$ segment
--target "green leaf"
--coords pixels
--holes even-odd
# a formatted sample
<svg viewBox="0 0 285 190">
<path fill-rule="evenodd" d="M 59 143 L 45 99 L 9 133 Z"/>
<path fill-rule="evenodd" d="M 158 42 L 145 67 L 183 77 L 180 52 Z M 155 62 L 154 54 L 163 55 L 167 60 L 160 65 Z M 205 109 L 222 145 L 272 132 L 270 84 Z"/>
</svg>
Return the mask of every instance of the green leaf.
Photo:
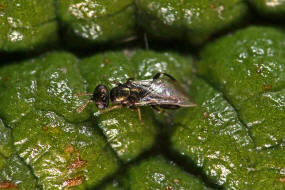
<svg viewBox="0 0 285 190">
<path fill-rule="evenodd" d="M 278 29 L 267 27 L 251 27 L 238 31 L 233 35 L 224 37 L 206 47 L 202 54 L 202 59 L 198 65 L 198 72 L 222 91 L 237 110 L 243 123 L 248 127 L 255 143 L 260 148 L 273 146 L 279 144 L 284 141 L 285 131 L 284 127 L 285 117 L 284 113 L 285 97 L 285 54 L 283 50 L 285 46 L 283 42 L 285 39 L 285 33 Z M 227 53 L 225 55 L 225 49 L 228 49 Z"/>
<path fill-rule="evenodd" d="M 239 115 L 224 97 L 222 93 L 218 92 L 202 80 L 198 78 L 193 81 L 190 89 L 190 93 L 194 100 L 199 106 L 179 111 L 175 118 L 175 127 L 171 137 L 171 141 L 173 145 L 173 149 L 179 154 L 194 162 L 197 166 L 201 168 L 204 174 L 209 177 L 210 181 L 222 186 L 226 189 L 284 189 L 284 170 L 285 164 L 282 157 L 284 153 L 284 146 L 274 147 L 264 150 L 257 147 L 251 136 L 250 130 L 239 120 Z"/>
<path fill-rule="evenodd" d="M 2 92 L 0 96 L 0 105 L 6 109 L 0 109 L 0 116 L 4 122 L 12 131 L 12 142 L 4 142 L 13 144 L 19 156 L 31 169 L 44 189 L 49 189 L 69 187 L 73 185 L 80 189 L 100 184 L 105 177 L 109 176 L 117 170 L 119 165 L 115 152 L 121 161 L 128 162 L 135 159 L 141 154 L 155 145 L 159 126 L 152 111 L 148 108 L 142 108 L 142 121 L 139 120 L 137 111 L 126 108 L 115 110 L 101 114 L 92 102 L 85 110 L 79 114 L 76 110 L 90 97 L 78 97 L 74 94 L 85 92 L 92 92 L 96 86 L 101 83 L 106 85 L 110 89 L 115 86 L 114 82 L 125 82 L 127 78 L 133 77 L 144 78 L 152 78 L 157 71 L 170 73 L 180 81 L 186 81 L 188 75 L 192 75 L 192 68 L 191 61 L 173 53 L 158 53 L 143 50 L 133 51 L 122 51 L 101 53 L 85 59 L 79 60 L 71 54 L 63 52 L 48 53 L 39 57 L 16 64 L 2 66 L 0 70 L 0 88 Z M 7 155 L 14 149 L 2 151 Z M 6 129 L 3 124 L 3 129 L 11 133 L 10 129 Z M 101 132 L 106 137 L 107 141 L 103 139 Z M 178 69 L 183 69 L 184 75 Z"/>
<path fill-rule="evenodd" d="M 16 155 L 12 155 L 5 159 L 4 157 L 0 155 L 0 189 L 13 189 L 17 188 L 18 189 L 25 190 L 36 189 L 34 190 L 40 189 L 36 179 L 35 177 L 31 172 L 28 166 Z"/>
<path fill-rule="evenodd" d="M 110 111 L 110 113 L 104 114 L 98 118 L 98 125 L 102 130 L 112 148 L 113 148 L 121 160 L 125 161 L 129 161 L 137 157 L 141 153 L 151 148 L 155 143 L 155 138 L 158 130 L 154 119 L 151 110 L 147 109 L 142 109 L 141 113 L 143 121 L 140 121 L 136 112 L 136 110 L 131 110 L 128 108 L 123 108 L 118 110 Z"/>
<path fill-rule="evenodd" d="M 154 36 L 167 39 L 176 38 L 186 38 L 191 43 L 196 44 L 200 44 L 204 42 L 212 35 L 217 32 L 238 23 L 247 16 L 248 8 L 244 1 L 240 0 L 217 1 L 205 0 L 184 1 L 176 0 L 161 0 L 157 1 L 149 0 L 138 0 L 137 5 L 139 9 L 139 19 L 138 23 L 149 33 Z"/>
<path fill-rule="evenodd" d="M 77 113 L 76 110 L 84 102 L 73 95 L 84 90 L 83 80 L 77 68 L 78 60 L 70 54 L 62 52 L 57 53 L 50 53 L 20 64 L 7 65 L 1 68 L 0 73 L 1 82 L 0 87 L 2 92 L 0 98 L 1 105 L 7 109 L 1 109 L 0 115 L 8 126 L 12 129 L 13 141 L 18 155 L 30 167 L 44 189 L 51 189 L 76 186 L 80 189 L 93 186 L 101 182 L 101 180 L 115 172 L 119 166 L 118 159 L 100 133 L 96 128 L 96 124 L 92 119 L 88 120 L 91 114 L 86 111 L 82 113 Z"/>
<path fill-rule="evenodd" d="M 273 16 L 282 17 L 284 18 L 285 12 L 285 2 L 282 0 L 266 1 L 268 0 L 253 0 L 251 1 L 250 1 L 259 12 L 261 14 L 264 16 L 268 16 L 269 18 Z"/>
<path fill-rule="evenodd" d="M 216 184 L 221 185 L 227 189 L 242 189 L 246 188 L 247 183 L 250 183 L 246 177 L 249 173 L 249 168 L 253 167 L 250 158 L 250 156 L 254 149 L 254 145 L 246 127 L 238 120 L 237 114 L 233 108 L 223 97 L 223 95 L 212 88 L 201 79 L 194 79 L 190 91 L 194 100 L 198 105 L 197 107 L 184 109 L 179 112 L 175 118 L 175 128 L 171 138 L 174 150 L 192 160 L 197 166 L 201 167 L 204 173 Z"/>
<path fill-rule="evenodd" d="M 135 8 L 133 0 L 107 1 L 99 0 L 84 1 L 86 0 L 59 0 L 58 3 L 58 8 L 59 18 L 63 25 L 65 29 L 66 37 L 66 41 L 70 46 L 78 48 L 81 47 L 85 47 L 89 45 L 118 40 L 132 36 L 135 32 Z"/>
<path fill-rule="evenodd" d="M 124 190 L 124 189 L 120 184 L 117 179 L 113 179 L 110 183 L 109 181 L 101 188 L 99 189 L 103 190 Z"/>
<path fill-rule="evenodd" d="M 0 155 L 3 155 L 4 157 L 8 157 L 13 153 L 14 153 L 13 139 L 11 133 L 11 129 L 10 129 L 6 127 L 5 126 L 2 120 L 0 118 Z"/>
<path fill-rule="evenodd" d="M 52 112 L 39 111 L 36 113 L 32 113 L 26 116 L 17 126 L 13 128 L 13 134 L 15 141 L 15 145 L 18 153 L 33 170 L 35 174 L 39 179 L 40 184 L 42 185 L 44 189 L 57 189 L 71 186 L 72 182 L 77 185 L 83 184 L 78 189 L 83 189 L 87 186 L 92 186 L 97 184 L 105 177 L 115 172 L 118 167 L 118 161 L 111 150 L 98 131 L 93 128 L 94 123 L 90 122 L 74 124 L 67 122 L 61 117 Z"/>
<path fill-rule="evenodd" d="M 127 171 L 126 177 L 124 177 L 123 186 L 127 189 L 145 190 L 152 189 L 169 189 L 174 190 L 185 189 L 189 189 L 198 190 L 207 189 L 197 178 L 187 173 L 181 169 L 172 162 L 167 161 L 161 156 L 157 156 L 152 158 L 143 160 L 138 164 L 131 166 Z"/>
<path fill-rule="evenodd" d="M 90 116 L 88 113 L 84 112 L 80 114 L 75 111 L 84 102 L 72 95 L 84 91 L 84 84 L 76 65 L 78 61 L 73 55 L 66 53 L 59 53 L 49 53 L 37 59 L 32 59 L 20 64 L 7 65 L 1 68 L 0 73 L 1 82 L 0 86 L 5 93 L 0 94 L 0 106 L 6 109 L 0 110 L 0 114 L 7 123 L 8 126 L 10 126 L 18 121 L 30 112 L 35 111 L 35 109 L 53 111 L 59 115 L 63 116 L 68 120 L 72 122 L 78 122 L 86 120 Z"/>
<path fill-rule="evenodd" d="M 77 65 L 79 61 L 76 57 L 68 53 L 61 52 L 57 53 L 46 54 L 46 55 L 37 60 L 40 67 L 37 84 L 37 98 L 35 102 L 35 108 L 42 110 L 47 110 L 52 111 L 62 116 L 67 120 L 71 122 L 78 122 L 86 120 L 89 116 L 89 113 L 84 113 L 80 114 L 75 110 L 84 102 L 76 97 L 75 94 L 79 93 L 84 91 L 84 86 L 82 76 L 81 76 Z"/>
<path fill-rule="evenodd" d="M 55 20 L 56 17 L 55 12 L 54 0 L 16 0 L 12 1 L 8 0 L 4 0 L 0 2 L 0 24 L 1 28 L 0 37 L 0 51 L 10 52 L 21 51 L 39 51 L 53 45 L 57 40 L 57 30 L 58 28 L 57 23 Z M 46 6 L 41 6 L 44 4 Z"/>
</svg>

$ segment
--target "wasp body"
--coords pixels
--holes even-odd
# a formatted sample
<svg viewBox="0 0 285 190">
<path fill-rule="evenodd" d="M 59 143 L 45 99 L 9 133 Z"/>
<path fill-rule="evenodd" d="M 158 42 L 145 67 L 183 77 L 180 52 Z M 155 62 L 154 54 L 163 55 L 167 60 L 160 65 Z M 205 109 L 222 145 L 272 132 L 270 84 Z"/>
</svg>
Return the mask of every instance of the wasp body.
<svg viewBox="0 0 285 190">
<path fill-rule="evenodd" d="M 95 89 L 91 99 L 78 109 L 77 111 L 80 112 L 85 108 L 89 101 L 93 101 L 99 109 L 104 110 L 104 112 L 124 106 L 138 109 L 139 117 L 141 119 L 139 107 L 144 106 L 151 106 L 156 109 L 158 107 L 166 109 L 176 109 L 182 107 L 191 107 L 195 105 L 184 92 L 175 79 L 169 74 L 160 72 L 155 75 L 152 79 L 144 80 L 139 80 L 129 79 L 123 84 L 120 83 L 115 87 L 111 89 L 110 93 L 105 85 L 99 84 Z M 107 108 L 109 104 L 109 98 L 115 106 Z M 165 79 L 161 79 L 161 75 L 164 75 L 168 77 L 168 80 Z"/>
</svg>

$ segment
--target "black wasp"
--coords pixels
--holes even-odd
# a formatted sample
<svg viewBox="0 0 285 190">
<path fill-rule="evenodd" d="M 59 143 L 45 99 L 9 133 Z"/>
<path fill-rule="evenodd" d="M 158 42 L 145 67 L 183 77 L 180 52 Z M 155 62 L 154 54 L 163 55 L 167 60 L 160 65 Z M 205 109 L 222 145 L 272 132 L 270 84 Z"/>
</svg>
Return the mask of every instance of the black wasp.
<svg viewBox="0 0 285 190">
<path fill-rule="evenodd" d="M 101 112 L 105 112 L 125 106 L 132 108 L 136 108 L 138 112 L 139 119 L 142 120 L 141 117 L 140 106 L 152 106 L 155 110 L 159 110 L 158 107 L 166 109 L 176 109 L 182 107 L 191 107 L 195 105 L 187 96 L 181 88 L 174 77 L 166 73 L 158 72 L 152 79 L 142 80 L 135 80 L 132 78 L 128 79 L 124 84 L 118 83 L 117 86 L 111 89 L 110 94 L 106 86 L 101 84 L 97 86 L 92 94 L 78 94 L 81 95 L 89 95 L 93 97 L 86 102 L 86 103 L 77 109 L 77 112 L 81 112 L 88 104 L 90 101 L 94 101 L 98 109 L 104 110 Z M 114 106 L 107 108 L 109 104 L 109 97 L 112 102 Z M 164 74 L 170 81 L 160 77 Z"/>
</svg>

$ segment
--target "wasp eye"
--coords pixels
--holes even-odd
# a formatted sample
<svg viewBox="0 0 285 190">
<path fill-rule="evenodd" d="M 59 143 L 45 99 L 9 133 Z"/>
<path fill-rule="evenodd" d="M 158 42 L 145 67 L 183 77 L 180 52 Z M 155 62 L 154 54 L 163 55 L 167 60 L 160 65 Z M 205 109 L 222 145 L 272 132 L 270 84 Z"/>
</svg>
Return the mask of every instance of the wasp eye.
<svg viewBox="0 0 285 190">
<path fill-rule="evenodd" d="M 109 92 L 106 86 L 104 85 L 98 85 L 95 89 L 93 94 L 93 98 L 92 98 L 94 101 L 97 107 L 97 108 L 102 109 L 106 109 L 104 108 L 108 107 L 109 101 Z"/>
</svg>

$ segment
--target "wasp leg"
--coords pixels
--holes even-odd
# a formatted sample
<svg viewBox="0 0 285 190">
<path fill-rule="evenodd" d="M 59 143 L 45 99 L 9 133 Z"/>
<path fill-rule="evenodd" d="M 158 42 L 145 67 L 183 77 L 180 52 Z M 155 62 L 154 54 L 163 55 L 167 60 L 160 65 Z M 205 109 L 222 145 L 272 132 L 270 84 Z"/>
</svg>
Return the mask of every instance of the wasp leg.
<svg viewBox="0 0 285 190">
<path fill-rule="evenodd" d="M 170 116 L 170 114 L 164 110 L 159 108 L 156 106 L 152 105 L 151 107 L 158 113 L 161 114 L 165 114 L 163 115 L 169 118 Z"/>
<path fill-rule="evenodd" d="M 94 94 L 90 93 L 86 93 L 82 92 L 83 93 L 76 93 L 74 96 L 78 97 L 83 96 L 92 96 Z"/>
<path fill-rule="evenodd" d="M 115 105 L 111 107 L 103 110 L 99 112 L 101 113 L 105 113 L 111 111 L 115 109 L 118 109 L 122 107 L 122 105 Z"/>
<path fill-rule="evenodd" d="M 162 72 L 159 72 L 155 74 L 153 78 L 153 80 L 158 80 L 156 79 L 160 78 L 161 75 L 164 75 L 170 78 L 172 81 L 177 82 L 177 80 L 172 76 L 166 73 Z"/>
<path fill-rule="evenodd" d="M 138 117 L 141 122 L 143 123 L 142 116 L 141 115 L 141 111 L 140 107 L 132 105 L 128 105 L 129 108 L 132 109 L 136 109 L 138 113 Z"/>
<path fill-rule="evenodd" d="M 142 118 L 141 113 L 140 107 L 137 107 L 138 117 L 141 122 L 143 122 Z"/>
<path fill-rule="evenodd" d="M 83 111 L 89 103 L 91 100 L 87 100 L 83 105 L 76 109 L 78 110 L 75 110 L 79 113 Z"/>
<path fill-rule="evenodd" d="M 164 111 L 160 109 L 156 106 L 152 105 L 151 106 L 153 109 L 154 110 L 160 114 Z"/>
</svg>

